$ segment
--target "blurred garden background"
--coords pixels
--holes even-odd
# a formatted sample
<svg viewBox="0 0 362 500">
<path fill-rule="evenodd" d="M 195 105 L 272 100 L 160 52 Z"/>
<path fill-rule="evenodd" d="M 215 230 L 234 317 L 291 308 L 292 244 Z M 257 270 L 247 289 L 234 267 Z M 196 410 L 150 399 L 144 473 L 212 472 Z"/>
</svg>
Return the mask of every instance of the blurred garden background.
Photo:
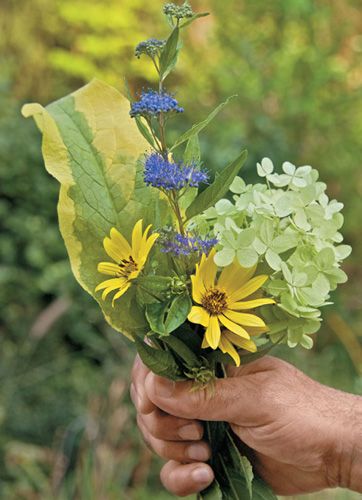
<svg viewBox="0 0 362 500">
<path fill-rule="evenodd" d="M 133 356 L 132 346 L 106 325 L 95 302 L 80 289 L 72 276 L 57 224 L 56 209 L 58 185 L 43 169 L 40 148 L 40 135 L 33 123 L 20 117 L 21 104 L 34 100 L 44 105 L 74 90 L 96 76 L 123 90 L 126 75 L 133 92 L 152 85 L 154 73 L 146 60 L 134 58 L 134 46 L 141 40 L 154 36 L 162 38 L 167 32 L 161 1 L 131 0 L 0 0 L 0 292 L 0 499 L 46 499 L 116 500 L 170 499 L 158 481 L 159 463 L 142 444 L 135 425 L 134 412 L 128 396 L 129 375 Z M 329 184 L 329 196 L 345 203 L 345 240 L 354 250 L 345 268 L 351 279 L 333 295 L 334 304 L 324 311 L 324 323 L 312 351 L 277 349 L 275 355 L 284 357 L 321 382 L 355 393 L 362 394 L 362 240 L 361 236 L 362 190 L 362 15 L 360 0 L 193 0 L 192 5 L 196 11 L 209 11 L 211 15 L 194 23 L 183 39 L 185 45 L 176 74 L 168 82 L 168 90 L 175 91 L 186 112 L 175 124 L 179 132 L 205 116 L 211 109 L 230 95 L 239 94 L 200 138 L 206 167 L 217 170 L 246 146 L 250 154 L 244 174 L 249 181 L 253 178 L 256 161 L 267 155 L 278 165 L 286 159 L 297 165 L 310 164 L 319 169 L 321 178 Z M 317 494 L 316 499 L 352 499 L 360 496 L 344 491 Z"/>
</svg>

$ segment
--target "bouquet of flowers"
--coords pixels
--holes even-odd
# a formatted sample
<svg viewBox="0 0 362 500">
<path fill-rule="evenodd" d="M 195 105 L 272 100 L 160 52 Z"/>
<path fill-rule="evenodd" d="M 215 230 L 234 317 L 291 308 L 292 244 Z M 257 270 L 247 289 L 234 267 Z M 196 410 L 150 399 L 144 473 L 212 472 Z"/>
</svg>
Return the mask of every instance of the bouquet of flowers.
<svg viewBox="0 0 362 500">
<path fill-rule="evenodd" d="M 150 58 L 158 75 L 158 88 L 145 90 L 134 100 L 126 90 L 126 97 L 98 79 L 44 108 L 38 104 L 26 104 L 23 109 L 24 116 L 34 118 L 43 135 L 42 149 L 46 168 L 60 183 L 58 210 L 60 228 L 68 252 L 73 273 L 82 287 L 95 298 L 112 327 L 133 340 L 141 359 L 155 373 L 176 381 L 190 379 L 194 381 L 194 390 L 206 390 L 211 398 L 214 378 L 226 376 L 225 365 L 247 363 L 266 354 L 277 342 L 311 349 L 313 335 L 320 327 L 322 306 L 330 304 L 330 292 L 347 279 L 340 266 L 351 250 L 339 231 L 343 223 L 342 204 L 325 195 L 326 185 L 318 180 L 318 171 L 308 166 L 297 167 L 285 161 L 279 174 L 270 159 L 264 158 L 256 165 L 260 183 L 247 185 L 238 175 L 247 155 L 245 150 L 229 164 L 221 168 L 214 178 L 202 162 L 198 137 L 228 102 L 222 103 L 201 122 L 194 125 L 170 145 L 168 130 L 172 119 L 185 110 L 165 87 L 166 79 L 175 67 L 181 47 L 181 36 L 184 29 L 206 13 L 196 14 L 188 3 L 180 5 L 169 3 L 162 8 L 170 26 L 170 35 L 165 41 L 152 38 L 137 44 L 135 56 Z M 213 451 L 211 462 L 216 478 L 212 486 L 201 494 L 201 498 L 275 498 L 274 494 L 253 472 L 250 463 L 238 450 L 231 429 L 223 422 L 208 422 L 206 434 Z"/>
</svg>

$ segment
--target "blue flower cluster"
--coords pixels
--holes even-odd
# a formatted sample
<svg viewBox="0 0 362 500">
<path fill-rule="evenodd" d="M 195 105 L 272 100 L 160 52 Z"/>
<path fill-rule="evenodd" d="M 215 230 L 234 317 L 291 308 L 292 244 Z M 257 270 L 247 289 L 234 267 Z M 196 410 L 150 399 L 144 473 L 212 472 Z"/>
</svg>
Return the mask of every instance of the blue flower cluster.
<svg viewBox="0 0 362 500">
<path fill-rule="evenodd" d="M 146 54 L 152 58 L 158 55 L 160 52 L 164 47 L 167 41 L 163 40 L 159 40 L 155 38 L 151 38 L 149 39 L 141 42 L 136 46 L 135 53 L 136 57 L 140 58 L 141 54 Z"/>
<path fill-rule="evenodd" d="M 195 164 L 185 165 L 181 163 L 172 162 L 165 158 L 161 154 L 153 153 L 147 157 L 145 162 L 144 179 L 145 183 L 154 187 L 161 188 L 168 190 L 179 190 L 187 186 L 192 187 L 197 187 L 202 182 L 206 183 L 208 180 L 208 176 L 207 172 L 200 170 Z"/>
<path fill-rule="evenodd" d="M 195 253 L 200 254 L 204 254 L 208 255 L 211 250 L 218 242 L 217 238 L 207 239 L 203 239 L 199 237 L 186 236 L 176 233 L 161 238 L 161 243 L 162 247 L 161 251 L 164 253 L 171 253 L 177 256 L 183 255 L 187 256 Z"/>
<path fill-rule="evenodd" d="M 166 113 L 175 112 L 180 113 L 184 111 L 184 109 L 178 105 L 177 100 L 171 95 L 164 92 L 157 92 L 153 90 L 146 91 L 142 92 L 140 100 L 131 104 L 130 115 L 132 118 L 139 115 L 142 116 L 152 116 L 160 114 L 161 112 Z"/>
</svg>

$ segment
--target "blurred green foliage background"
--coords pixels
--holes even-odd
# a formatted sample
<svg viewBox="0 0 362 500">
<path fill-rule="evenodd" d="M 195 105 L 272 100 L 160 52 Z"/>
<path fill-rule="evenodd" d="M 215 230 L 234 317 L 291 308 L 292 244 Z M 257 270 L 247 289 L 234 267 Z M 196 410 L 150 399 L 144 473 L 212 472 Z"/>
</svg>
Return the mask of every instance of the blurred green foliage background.
<svg viewBox="0 0 362 500">
<path fill-rule="evenodd" d="M 162 2 L 139 0 L 2 0 L 0 6 L 0 207 L 1 230 L 0 251 L 1 354 L 0 363 L 0 499 L 169 499 L 158 482 L 159 463 L 142 444 L 135 427 L 134 412 L 128 396 L 129 375 L 133 356 L 132 346 L 106 325 L 96 304 L 79 288 L 72 277 L 56 221 L 57 184 L 43 170 L 39 132 L 19 115 L 22 102 L 35 101 L 45 104 L 81 86 L 96 75 L 122 90 L 126 75 L 134 92 L 152 85 L 154 77 L 151 65 L 133 56 L 134 45 L 148 36 L 164 37 L 168 30 L 161 13 Z M 312 352 L 280 348 L 274 353 L 289 360 L 325 384 L 362 394 L 362 333 L 361 294 L 362 279 L 360 226 L 362 210 L 362 13 L 359 0 L 193 0 L 194 11 L 209 11 L 212 15 L 195 23 L 184 38 L 185 47 L 177 71 L 168 84 L 186 110 L 186 114 L 174 122 L 174 135 L 204 117 L 210 109 L 231 94 L 239 95 L 200 139 L 206 167 L 213 169 L 221 168 L 245 145 L 251 153 L 244 174 L 251 181 L 257 161 L 268 155 L 278 164 L 287 159 L 298 165 L 313 164 L 329 187 L 329 195 L 345 203 L 345 240 L 355 248 L 346 268 L 351 280 L 333 296 L 335 304 L 325 311 L 324 324 Z M 350 492 L 318 493 L 317 499 L 355 499 Z"/>
</svg>

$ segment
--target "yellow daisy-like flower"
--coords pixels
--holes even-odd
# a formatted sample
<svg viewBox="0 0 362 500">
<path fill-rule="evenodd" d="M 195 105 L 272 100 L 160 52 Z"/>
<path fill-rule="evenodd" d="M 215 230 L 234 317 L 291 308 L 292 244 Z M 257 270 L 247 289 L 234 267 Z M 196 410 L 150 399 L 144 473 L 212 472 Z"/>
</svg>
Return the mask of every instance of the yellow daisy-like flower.
<svg viewBox="0 0 362 500">
<path fill-rule="evenodd" d="M 204 254 L 196 268 L 196 274 L 191 276 L 192 284 L 192 295 L 194 302 L 200 305 L 193 306 L 188 316 L 189 321 L 202 325 L 206 328 L 202 347 L 215 349 L 220 348 L 222 352 L 227 353 L 232 357 L 236 365 L 240 365 L 240 358 L 235 346 L 253 352 L 257 351 L 255 343 L 249 337 L 269 330 L 261 318 L 249 312 L 245 312 L 263 305 L 276 303 L 272 298 L 251 298 L 250 296 L 262 286 L 268 278 L 267 274 L 253 277 L 257 266 L 248 269 L 240 266 L 236 261 L 222 270 L 217 280 L 217 267 L 214 261 L 215 250 L 212 250 L 207 258 Z"/>
<path fill-rule="evenodd" d="M 155 233 L 150 236 L 148 234 L 152 226 L 150 224 L 143 233 L 142 227 L 142 219 L 135 224 L 132 234 L 132 240 L 131 245 L 117 229 L 112 228 L 110 232 L 110 237 L 105 237 L 103 243 L 106 253 L 116 262 L 102 262 L 98 264 L 98 271 L 103 274 L 113 276 L 113 278 L 102 282 L 95 289 L 96 292 L 103 290 L 102 299 L 105 300 L 109 293 L 113 291 L 118 290 L 113 299 L 112 304 L 124 294 L 129 288 L 133 280 L 138 277 L 144 266 L 150 251 L 159 235 Z"/>
</svg>

